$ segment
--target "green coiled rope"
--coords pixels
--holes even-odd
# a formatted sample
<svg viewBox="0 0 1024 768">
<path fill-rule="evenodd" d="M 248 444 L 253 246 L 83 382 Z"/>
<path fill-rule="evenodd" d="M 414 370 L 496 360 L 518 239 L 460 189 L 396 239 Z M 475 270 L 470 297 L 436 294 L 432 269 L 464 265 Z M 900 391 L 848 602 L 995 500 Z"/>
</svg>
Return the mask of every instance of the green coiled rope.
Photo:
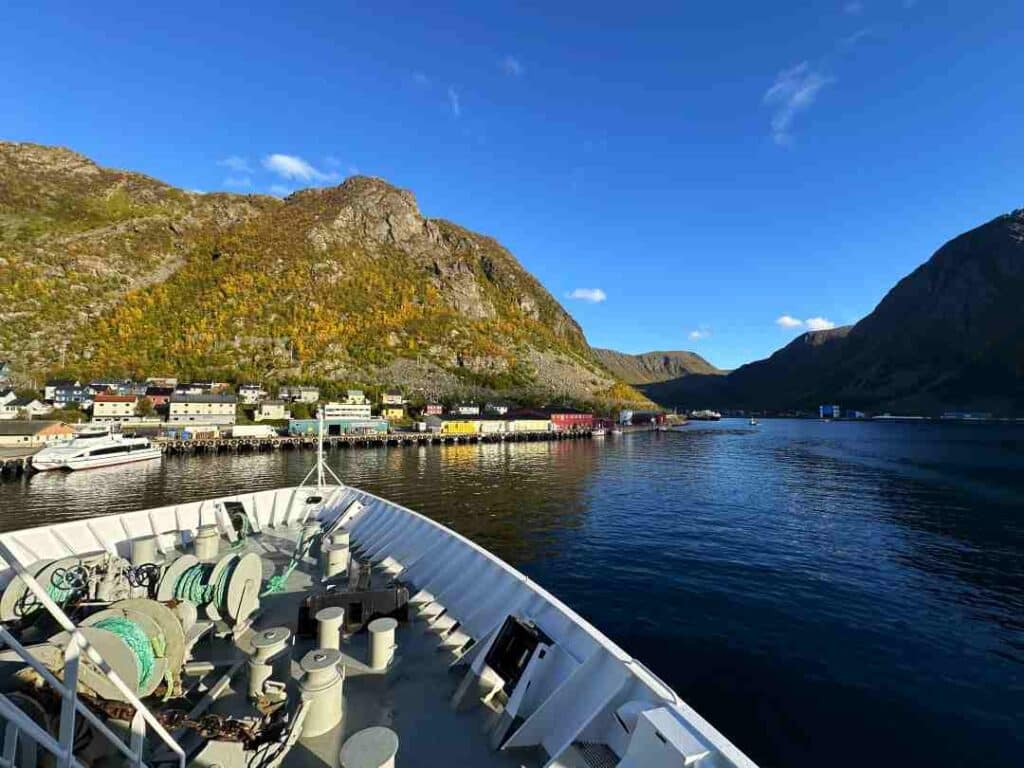
<svg viewBox="0 0 1024 768">
<path fill-rule="evenodd" d="M 273 575 L 268 579 L 266 588 L 260 596 L 264 597 L 282 591 L 290 575 L 311 549 L 314 541 L 317 537 L 316 534 L 304 539 L 304 531 L 300 536 L 289 562 L 282 573 Z"/>
<path fill-rule="evenodd" d="M 143 629 L 127 618 L 115 617 L 110 617 L 97 622 L 94 626 L 112 633 L 120 637 L 131 649 L 136 659 L 138 674 L 138 684 L 140 690 L 144 688 L 148 682 L 155 666 L 157 653 L 165 653 L 165 643 L 161 637 L 151 641 Z M 162 646 L 154 649 L 154 645 Z"/>
<path fill-rule="evenodd" d="M 209 578 L 215 566 L 207 564 L 197 564 L 187 569 L 177 580 L 174 591 L 175 598 L 179 600 L 187 600 L 198 605 L 212 603 L 218 610 L 226 609 L 228 583 L 240 559 L 235 558 L 221 573 L 215 583 L 210 583 Z"/>
</svg>

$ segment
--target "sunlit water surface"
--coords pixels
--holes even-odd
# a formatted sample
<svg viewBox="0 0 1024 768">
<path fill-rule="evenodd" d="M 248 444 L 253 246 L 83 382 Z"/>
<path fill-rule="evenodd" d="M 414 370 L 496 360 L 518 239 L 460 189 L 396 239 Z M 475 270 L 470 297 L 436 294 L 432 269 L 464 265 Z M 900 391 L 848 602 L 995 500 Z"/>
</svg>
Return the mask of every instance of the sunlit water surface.
<svg viewBox="0 0 1024 768">
<path fill-rule="evenodd" d="M 963 765 L 1024 766 L 1024 426 L 766 421 L 756 428 L 729 420 L 676 434 L 643 434 L 576 442 L 333 451 L 330 463 L 345 481 L 415 508 L 473 538 L 547 587 L 653 669 L 734 742 L 764 766 Z M 0 486 L 0 526 L 10 529 L 297 483 L 311 467 L 312 452 L 168 459 L 160 463 L 36 477 Z"/>
</svg>

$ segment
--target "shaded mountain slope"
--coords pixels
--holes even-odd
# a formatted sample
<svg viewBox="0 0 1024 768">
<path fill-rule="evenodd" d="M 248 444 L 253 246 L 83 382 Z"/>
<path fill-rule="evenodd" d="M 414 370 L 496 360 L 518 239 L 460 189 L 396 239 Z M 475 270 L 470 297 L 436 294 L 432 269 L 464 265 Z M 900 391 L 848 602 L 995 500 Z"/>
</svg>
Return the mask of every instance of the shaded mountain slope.
<svg viewBox="0 0 1024 768">
<path fill-rule="evenodd" d="M 715 375 L 723 373 L 697 354 L 689 351 L 655 351 L 637 354 L 627 354 L 608 349 L 594 348 L 593 352 L 597 360 L 607 369 L 619 378 L 630 384 L 641 385 L 656 383 L 694 374 L 708 374 Z"/>
</svg>

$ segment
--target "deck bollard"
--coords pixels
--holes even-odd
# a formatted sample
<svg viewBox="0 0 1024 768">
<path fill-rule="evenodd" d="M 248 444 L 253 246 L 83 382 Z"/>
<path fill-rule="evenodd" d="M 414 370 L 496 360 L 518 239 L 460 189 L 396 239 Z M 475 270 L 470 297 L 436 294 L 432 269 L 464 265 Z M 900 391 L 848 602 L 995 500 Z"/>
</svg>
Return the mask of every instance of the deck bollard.
<svg viewBox="0 0 1024 768">
<path fill-rule="evenodd" d="M 374 726 L 360 731 L 354 734 L 346 741 L 341 750 L 339 759 L 341 768 L 394 768 L 399 742 L 397 734 L 391 729 L 380 726 Z"/>
<path fill-rule="evenodd" d="M 133 539 L 131 543 L 131 563 L 133 567 L 137 567 L 147 564 L 157 563 L 159 555 L 157 547 L 157 538 L 154 536 L 144 536 Z"/>
<path fill-rule="evenodd" d="M 307 653 L 299 663 L 305 675 L 300 682 L 300 688 L 303 700 L 309 703 L 305 719 L 302 724 L 302 737 L 314 737 L 329 732 L 339 725 L 343 716 L 342 695 L 343 680 L 338 668 L 341 658 L 340 650 L 333 649 L 316 649 Z"/>
<path fill-rule="evenodd" d="M 392 662 L 396 648 L 395 633 L 397 626 L 397 621 L 392 618 L 387 617 L 376 619 L 370 622 L 367 628 L 370 636 L 369 663 L 370 668 L 375 671 L 384 671 Z"/>
<path fill-rule="evenodd" d="M 291 659 L 289 642 L 291 638 L 291 631 L 283 626 L 257 631 L 252 641 L 253 653 L 249 660 L 249 683 L 248 694 L 251 699 L 260 699 L 266 695 L 266 685 L 269 680 L 284 686 L 289 678 Z"/>
<path fill-rule="evenodd" d="M 326 607 L 316 613 L 315 618 L 318 623 L 318 647 L 322 649 L 340 649 L 340 634 L 344 619 L 344 609 L 340 607 Z"/>
<path fill-rule="evenodd" d="M 219 554 L 220 536 L 216 525 L 199 525 L 194 541 L 194 553 L 197 558 L 202 561 L 207 561 L 215 559 Z"/>
</svg>

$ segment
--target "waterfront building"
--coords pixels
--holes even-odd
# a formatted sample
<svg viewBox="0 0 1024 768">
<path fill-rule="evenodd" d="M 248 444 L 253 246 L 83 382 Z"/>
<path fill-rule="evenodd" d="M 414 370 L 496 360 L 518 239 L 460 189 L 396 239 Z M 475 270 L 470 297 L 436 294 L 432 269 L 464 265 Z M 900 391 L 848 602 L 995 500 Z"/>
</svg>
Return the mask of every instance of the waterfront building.
<svg viewBox="0 0 1024 768">
<path fill-rule="evenodd" d="M 149 377 L 145 379 L 144 384 L 156 387 L 165 387 L 175 389 L 178 385 L 178 379 L 175 377 Z"/>
<path fill-rule="evenodd" d="M 15 398 L 9 399 L 0 406 L 0 419 L 8 420 L 12 420 L 25 417 L 32 418 L 48 414 L 53 409 L 44 403 L 34 398 Z"/>
<path fill-rule="evenodd" d="M 335 436 L 357 434 L 371 434 L 388 433 L 388 422 L 383 419 L 339 418 L 329 419 L 325 418 L 325 434 L 329 436 Z M 318 434 L 319 424 L 318 419 L 292 419 L 288 426 L 289 435 L 305 435 L 314 436 Z"/>
<path fill-rule="evenodd" d="M 497 415 L 503 415 L 507 414 L 511 407 L 509 403 L 505 402 L 489 402 L 485 404 L 484 410 L 486 414 Z"/>
<path fill-rule="evenodd" d="M 97 394 L 93 400 L 92 415 L 92 421 L 106 423 L 135 420 L 138 403 L 138 398 L 133 395 Z"/>
<path fill-rule="evenodd" d="M 478 405 L 470 403 L 461 403 L 454 406 L 450 411 L 452 415 L 467 416 L 478 416 L 480 413 L 480 408 Z"/>
<path fill-rule="evenodd" d="M 426 416 L 441 416 L 444 412 L 443 404 L 437 403 L 426 403 L 423 408 L 423 414 Z"/>
<path fill-rule="evenodd" d="M 194 423 L 228 425 L 233 425 L 236 420 L 236 398 L 231 395 L 218 394 L 184 395 L 175 394 L 171 398 L 169 404 L 168 419 L 169 423 Z"/>
<path fill-rule="evenodd" d="M 59 407 L 63 407 L 71 404 L 86 405 L 90 403 L 94 393 L 91 387 L 83 386 L 79 380 L 53 380 L 46 383 L 44 390 L 44 399 Z"/>
<path fill-rule="evenodd" d="M 280 400 L 262 401 L 256 410 L 255 419 L 256 422 L 271 420 L 286 420 L 290 418 L 290 413 L 287 409 L 286 404 Z"/>
<path fill-rule="evenodd" d="M 71 427 L 61 422 L 51 421 L 36 421 L 15 420 L 11 421 L 0 421 L 0 448 L 21 448 L 34 449 L 58 442 L 70 439 L 74 433 Z"/>
<path fill-rule="evenodd" d="M 318 402 L 320 395 L 318 387 L 312 386 L 283 386 L 278 389 L 278 399 L 286 401 L 297 402 L 311 404 Z"/>
<path fill-rule="evenodd" d="M 359 398 L 350 396 L 341 402 L 329 402 L 323 405 L 324 419 L 370 419 L 372 415 L 370 402 L 359 392 Z"/>
<path fill-rule="evenodd" d="M 594 415 L 569 407 L 548 408 L 553 431 L 579 431 L 592 429 L 594 424 Z"/>
<path fill-rule="evenodd" d="M 508 432 L 546 432 L 551 430 L 552 424 L 549 414 L 540 410 L 523 408 L 509 411 L 506 415 L 507 428 Z"/>
<path fill-rule="evenodd" d="M 381 408 L 380 416 L 390 421 L 398 421 L 405 418 L 405 407 L 401 404 L 384 404 Z"/>
<path fill-rule="evenodd" d="M 384 392 L 382 396 L 382 405 L 396 405 L 401 406 L 405 404 L 405 398 L 400 390 L 392 388 Z"/>
<path fill-rule="evenodd" d="M 831 405 L 819 405 L 819 417 L 823 419 L 833 419 L 841 417 L 841 410 L 839 405 Z"/>
<path fill-rule="evenodd" d="M 508 423 L 504 416 L 498 415 L 484 415 L 478 419 L 480 434 L 505 434 L 508 430 Z"/>
<path fill-rule="evenodd" d="M 454 415 L 444 417 L 440 417 L 441 423 L 440 433 L 446 435 L 470 435 L 477 434 L 481 431 L 480 427 L 481 421 L 479 418 L 470 418 Z"/>
</svg>

